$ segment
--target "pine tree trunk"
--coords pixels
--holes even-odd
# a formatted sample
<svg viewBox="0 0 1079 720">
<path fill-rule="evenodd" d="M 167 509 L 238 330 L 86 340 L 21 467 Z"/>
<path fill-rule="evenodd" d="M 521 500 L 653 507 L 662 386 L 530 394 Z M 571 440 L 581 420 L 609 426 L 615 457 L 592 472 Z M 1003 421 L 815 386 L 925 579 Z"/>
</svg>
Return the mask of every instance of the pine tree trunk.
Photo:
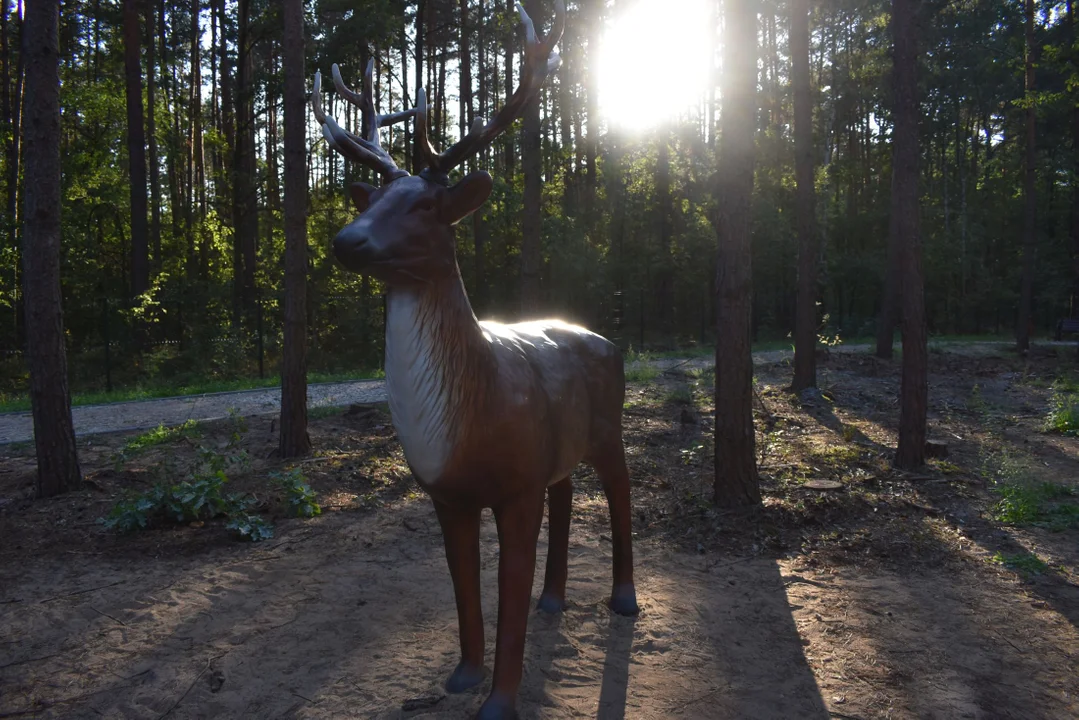
<svg viewBox="0 0 1079 720">
<path fill-rule="evenodd" d="M 423 59 L 425 43 L 426 11 L 426 0 L 418 0 L 415 21 L 415 42 L 414 46 L 415 80 L 415 97 L 418 98 L 420 89 L 423 88 Z M 413 143 L 416 147 L 412 147 L 412 175 L 418 174 L 422 169 L 422 154 L 418 144 Z M 428 96 L 430 88 L 426 88 Z M 404 74 L 404 65 L 402 71 Z"/>
<path fill-rule="evenodd" d="M 1069 311 L 1072 318 L 1079 317 L 1079 102 L 1074 101 L 1071 113 L 1072 156 L 1073 171 L 1071 208 L 1070 213 L 1070 236 L 1073 268 L 1071 299 Z M 1069 0 L 1067 6 L 1068 48 L 1073 48 L 1069 57 L 1074 67 L 1077 61 L 1074 48 L 1075 36 L 1074 24 L 1073 3 Z"/>
<path fill-rule="evenodd" d="M 6 188 L 6 207 L 8 215 L 9 246 L 16 247 L 18 239 L 18 192 L 19 162 L 22 158 L 21 145 L 23 134 L 23 117 L 25 102 L 23 95 L 23 86 L 26 73 L 26 54 L 19 51 L 15 66 L 14 88 L 4 114 L 11 132 L 4 145 L 5 156 L 4 165 L 8 171 L 8 188 Z M 25 31 L 23 20 L 17 11 L 19 4 L 15 2 L 14 22 L 17 29 L 16 38 L 8 41 L 8 48 L 3 56 L 8 59 L 8 67 L 11 67 L 11 54 L 16 47 L 21 47 Z"/>
<path fill-rule="evenodd" d="M 657 255 L 658 265 L 655 272 L 654 298 L 656 305 L 656 325 L 663 340 L 668 342 L 672 328 L 673 304 L 673 261 L 672 252 L 670 155 L 668 131 L 665 126 L 658 130 L 658 143 L 656 177 L 656 237 L 658 241 Z"/>
<path fill-rule="evenodd" d="M 402 88 L 402 100 L 401 107 L 406 108 L 411 107 L 408 85 L 407 62 L 407 37 L 403 27 L 400 39 L 401 70 L 400 77 Z M 406 160 L 410 157 L 409 150 L 412 146 L 411 141 L 411 123 L 402 123 L 404 145 L 403 145 L 406 161 L 403 166 L 412 164 Z"/>
<path fill-rule="evenodd" d="M 477 314 L 485 312 L 488 305 L 488 288 L 486 272 L 486 258 L 489 241 L 489 234 L 485 213 L 487 204 L 485 203 L 472 214 L 474 249 L 474 262 L 475 282 L 471 297 L 473 306 Z M 477 22 L 477 63 L 479 110 L 481 116 L 486 118 L 487 100 L 489 85 L 487 81 L 488 69 L 485 64 L 486 22 L 486 0 L 480 0 Z M 473 160 L 473 169 L 482 169 L 487 165 L 487 150 L 485 149 Z M 474 117 L 471 102 L 468 108 L 469 119 Z"/>
<path fill-rule="evenodd" d="M 513 68 L 513 32 L 503 32 L 503 52 L 505 60 L 505 70 L 503 78 L 505 89 L 505 95 L 501 102 L 507 102 L 512 95 L 514 87 Z M 508 183 L 512 183 L 515 170 L 515 145 L 512 133 L 507 132 L 501 135 L 503 147 L 503 169 L 504 177 Z M 505 0 L 505 13 L 511 16 L 514 12 L 514 0 Z M 531 5 L 525 11 L 531 13 Z"/>
<path fill-rule="evenodd" d="M 792 389 L 797 392 L 816 385 L 817 277 L 817 256 L 819 251 L 814 218 L 814 180 L 813 157 L 812 106 L 809 61 L 809 0 L 791 0 L 791 25 L 790 38 L 794 103 L 794 122 L 797 193 L 797 224 L 799 245 L 798 300 L 796 311 L 795 356 Z"/>
<path fill-rule="evenodd" d="M 277 149 L 280 144 L 277 109 L 277 99 L 273 91 L 275 84 L 268 79 L 265 85 L 267 122 L 266 160 L 267 174 L 266 188 L 267 206 L 267 237 L 272 237 L 273 213 L 280 211 L 282 207 L 281 190 Z M 270 61 L 271 75 L 277 75 L 278 57 L 275 43 L 270 42 Z"/>
<path fill-rule="evenodd" d="M 304 71 L 305 50 L 303 0 L 285 0 L 283 8 L 285 33 L 283 53 L 285 78 L 284 97 L 284 153 L 285 269 L 284 328 L 283 334 L 281 430 L 279 452 L 282 457 L 293 457 L 310 453 L 311 444 L 307 430 L 306 331 L 306 303 L 307 249 L 306 226 L 307 189 L 306 180 L 306 129 L 307 116 Z"/>
<path fill-rule="evenodd" d="M 18 210 L 20 167 L 21 152 L 20 145 L 22 136 L 21 125 L 23 110 L 23 89 L 25 69 L 24 52 L 18 52 L 13 82 L 13 88 L 8 95 L 7 89 L 11 83 L 11 59 L 15 49 L 20 47 L 24 34 L 24 24 L 18 11 L 20 3 L 16 2 L 13 8 L 13 23 L 17 31 L 14 38 L 8 38 L 9 31 L 6 24 L 4 32 L 4 77 L 5 81 L 4 118 L 9 131 L 5 144 L 6 190 L 5 202 L 7 223 L 1 230 L 6 230 L 10 247 L 17 247 L 19 217 Z M 7 16 L 6 1 L 3 15 Z"/>
<path fill-rule="evenodd" d="M 919 230 L 918 175 L 919 150 L 916 64 L 917 60 L 917 17 L 922 0 L 893 0 L 892 22 L 894 43 L 893 64 L 894 119 L 893 164 L 891 209 L 892 217 L 891 230 L 898 236 L 900 280 L 903 289 L 901 326 L 903 342 L 899 440 L 895 463 L 898 468 L 913 470 L 924 464 L 927 414 L 927 338 Z"/>
<path fill-rule="evenodd" d="M 203 219 L 206 214 L 206 180 L 203 136 L 201 64 L 201 47 L 199 41 L 201 35 L 200 14 L 201 0 L 192 0 L 191 54 L 192 72 L 192 89 L 191 100 L 193 168 L 194 186 L 192 199 L 197 197 L 199 214 Z"/>
<path fill-rule="evenodd" d="M 586 90 L 587 136 L 586 145 L 586 177 L 587 181 L 586 212 L 592 214 L 597 183 L 597 159 L 599 151 L 599 130 L 600 122 L 598 106 L 598 74 L 596 68 L 599 55 L 599 40 L 602 28 L 605 0 L 587 0 L 587 9 L 588 25 L 590 32 L 588 36 L 588 50 L 590 57 L 588 84 Z"/>
<path fill-rule="evenodd" d="M 26 7 L 24 50 L 28 56 L 26 75 L 24 168 L 26 192 L 24 200 L 23 254 L 28 360 L 37 462 L 37 488 L 39 496 L 46 497 L 77 489 L 82 481 L 76 448 L 69 396 L 60 285 L 61 199 L 59 33 L 59 0 L 35 0 Z"/>
<path fill-rule="evenodd" d="M 234 269 L 234 281 L 239 287 L 240 312 L 250 318 L 254 316 L 256 248 L 258 233 L 253 74 L 253 52 L 250 28 L 250 0 L 239 0 L 237 70 L 233 182 L 235 235 L 237 246 L 234 257 L 239 263 Z"/>
<path fill-rule="evenodd" d="M 542 219 L 541 214 L 542 179 L 541 174 L 540 99 L 538 95 L 528 102 L 523 111 L 521 139 L 524 180 L 520 277 L 520 302 L 522 320 L 536 314 L 540 304 L 541 238 Z M 526 0 L 526 12 L 533 18 L 540 17 L 539 0 Z"/>
<path fill-rule="evenodd" d="M 759 505 L 761 498 L 755 455 L 755 440 L 752 411 L 753 391 L 752 383 L 753 371 L 751 351 L 752 287 L 750 241 L 751 203 L 754 174 L 754 141 L 757 73 L 756 14 L 751 3 L 725 2 L 724 82 L 717 196 L 720 206 L 717 221 L 718 241 L 716 286 L 717 296 L 717 328 L 715 400 L 715 459 L 714 502 L 724 508 Z"/>
<path fill-rule="evenodd" d="M 1025 0 L 1025 92 L 1027 103 L 1025 119 L 1024 184 L 1023 190 L 1024 204 L 1024 215 L 1020 303 L 1016 334 L 1018 351 L 1024 352 L 1029 349 L 1032 320 L 1033 285 L 1033 271 L 1035 247 L 1037 199 L 1035 186 L 1036 182 L 1036 112 L 1033 102 L 1034 86 L 1034 21 L 1034 0 Z"/>
<path fill-rule="evenodd" d="M 162 265 L 161 246 L 161 204 L 159 160 L 156 132 L 156 78 L 157 66 L 155 60 L 156 37 L 155 32 L 156 9 L 152 2 L 147 4 L 146 11 L 147 103 L 146 122 L 151 216 L 150 227 L 150 239 L 153 249 L 153 262 L 155 269 L 159 271 Z"/>
<path fill-rule="evenodd" d="M 144 293 L 149 287 L 149 260 L 147 214 L 147 177 L 140 56 L 142 39 L 137 0 L 123 0 L 124 54 L 127 115 L 127 145 L 129 157 L 131 220 L 131 294 L 136 297 Z"/>
</svg>

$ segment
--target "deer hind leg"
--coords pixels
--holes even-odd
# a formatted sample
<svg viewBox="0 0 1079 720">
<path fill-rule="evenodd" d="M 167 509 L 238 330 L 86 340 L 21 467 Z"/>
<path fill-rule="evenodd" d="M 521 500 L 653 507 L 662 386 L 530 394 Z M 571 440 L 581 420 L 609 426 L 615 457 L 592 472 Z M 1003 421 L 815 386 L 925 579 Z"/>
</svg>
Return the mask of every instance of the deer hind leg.
<svg viewBox="0 0 1079 720">
<path fill-rule="evenodd" d="M 593 450 L 588 459 L 598 474 L 607 499 L 611 521 L 613 553 L 613 577 L 612 592 L 608 603 L 611 610 L 618 614 L 630 616 L 637 615 L 639 611 L 633 578 L 632 536 L 631 517 L 630 486 L 621 436 L 609 440 Z"/>
<path fill-rule="evenodd" d="M 536 558 L 536 545 L 543 515 L 543 489 L 531 490 L 494 508 L 499 540 L 499 589 L 496 651 L 492 690 L 476 717 L 482 720 L 492 720 L 516 717 L 516 698 L 523 671 L 523 662 L 527 625 Z"/>
<path fill-rule="evenodd" d="M 480 590 L 480 559 L 479 552 L 480 508 L 459 509 L 435 501 L 436 512 L 443 532 L 446 556 L 453 582 L 458 613 L 461 660 L 446 682 L 446 691 L 452 693 L 460 693 L 478 684 L 485 678 L 484 657 L 484 636 Z"/>
<path fill-rule="evenodd" d="M 539 610 L 550 613 L 557 613 L 566 609 L 565 594 L 568 571 L 568 548 L 573 490 L 571 478 L 567 477 L 547 488 L 549 515 L 549 539 L 544 586 L 538 605 Z"/>
</svg>

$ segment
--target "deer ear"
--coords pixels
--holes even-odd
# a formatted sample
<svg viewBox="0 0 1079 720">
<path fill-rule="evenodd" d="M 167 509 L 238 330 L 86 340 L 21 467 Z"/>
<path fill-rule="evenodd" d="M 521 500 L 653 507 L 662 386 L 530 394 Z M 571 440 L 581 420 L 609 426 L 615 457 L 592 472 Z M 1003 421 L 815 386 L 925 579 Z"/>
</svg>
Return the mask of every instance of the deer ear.
<svg viewBox="0 0 1079 720">
<path fill-rule="evenodd" d="M 363 182 L 355 182 L 350 187 L 350 194 L 358 212 L 362 213 L 369 207 L 370 201 L 370 195 L 376 191 L 375 187 Z"/>
<path fill-rule="evenodd" d="M 485 171 L 475 171 L 462 178 L 446 192 L 443 208 L 444 217 L 450 225 L 456 224 L 475 211 L 488 199 L 493 187 L 493 181 L 490 175 Z"/>
</svg>

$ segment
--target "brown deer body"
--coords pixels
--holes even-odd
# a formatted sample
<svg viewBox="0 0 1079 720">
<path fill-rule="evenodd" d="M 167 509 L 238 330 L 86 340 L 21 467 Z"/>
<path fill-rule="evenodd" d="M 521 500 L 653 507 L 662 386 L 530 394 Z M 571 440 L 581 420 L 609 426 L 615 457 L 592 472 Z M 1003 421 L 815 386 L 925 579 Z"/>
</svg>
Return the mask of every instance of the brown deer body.
<svg viewBox="0 0 1079 720">
<path fill-rule="evenodd" d="M 445 685 L 453 693 L 478 685 L 484 678 L 484 634 L 481 610 L 479 538 L 481 509 L 492 508 L 499 535 L 498 617 L 493 687 L 477 718 L 513 718 L 521 675 L 528 614 L 545 494 L 549 501 L 550 538 L 545 580 L 538 607 L 552 613 L 564 609 L 572 488 L 569 475 L 582 460 L 594 466 L 609 502 L 613 543 L 613 582 L 609 605 L 616 613 L 637 614 L 632 562 L 629 480 L 624 458 L 621 422 L 625 388 L 622 354 L 611 342 L 581 327 L 554 320 L 504 324 L 477 321 L 468 300 L 454 253 L 454 225 L 485 203 L 493 184 L 487 172 L 474 172 L 448 187 L 448 170 L 487 143 L 509 124 L 559 62 L 552 50 L 560 35 L 565 8 L 559 3 L 555 28 L 544 42 L 537 41 L 528 16 L 519 7 L 528 37 L 521 87 L 487 127 L 478 122 L 459 144 L 437 156 L 426 141 L 426 102 L 421 89 L 417 109 L 383 117 L 374 114 L 369 64 L 362 97 L 345 88 L 334 65 L 336 89 L 364 110 L 361 136 L 349 134 L 321 111 L 317 74 L 313 106 L 329 143 L 347 157 L 379 169 L 384 181 L 379 189 L 359 182 L 351 190 L 360 215 L 334 238 L 334 254 L 347 270 L 373 276 L 387 283 L 386 383 L 393 422 L 413 474 L 435 504 L 454 587 L 459 621 L 461 660 Z M 417 119 L 417 137 L 429 160 L 428 170 L 416 177 L 399 170 L 378 144 L 378 127 L 413 117 Z"/>
</svg>

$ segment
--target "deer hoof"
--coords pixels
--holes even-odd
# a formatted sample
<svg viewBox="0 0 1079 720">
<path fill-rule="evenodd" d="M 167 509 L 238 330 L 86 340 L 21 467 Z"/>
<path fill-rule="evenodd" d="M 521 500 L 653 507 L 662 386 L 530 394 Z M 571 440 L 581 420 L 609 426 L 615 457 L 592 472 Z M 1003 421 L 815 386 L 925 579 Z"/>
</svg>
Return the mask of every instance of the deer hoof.
<svg viewBox="0 0 1079 720">
<path fill-rule="evenodd" d="M 637 616 L 639 613 L 639 607 L 636 598 L 635 589 L 633 585 L 627 585 L 614 588 L 608 604 L 609 608 L 617 614 L 625 616 Z"/>
<path fill-rule="evenodd" d="M 518 716 L 516 711 L 514 699 L 498 692 L 493 692 L 483 704 L 475 717 L 475 720 L 515 720 Z"/>
<path fill-rule="evenodd" d="M 566 609 L 567 605 L 564 599 L 553 594 L 543 593 L 540 598 L 537 605 L 537 609 L 545 613 L 556 614 L 560 613 Z"/>
<path fill-rule="evenodd" d="M 482 666 L 476 667 L 461 661 L 447 680 L 445 687 L 447 692 L 453 694 L 460 693 L 472 688 L 481 683 L 484 679 L 486 675 L 486 669 Z"/>
</svg>

